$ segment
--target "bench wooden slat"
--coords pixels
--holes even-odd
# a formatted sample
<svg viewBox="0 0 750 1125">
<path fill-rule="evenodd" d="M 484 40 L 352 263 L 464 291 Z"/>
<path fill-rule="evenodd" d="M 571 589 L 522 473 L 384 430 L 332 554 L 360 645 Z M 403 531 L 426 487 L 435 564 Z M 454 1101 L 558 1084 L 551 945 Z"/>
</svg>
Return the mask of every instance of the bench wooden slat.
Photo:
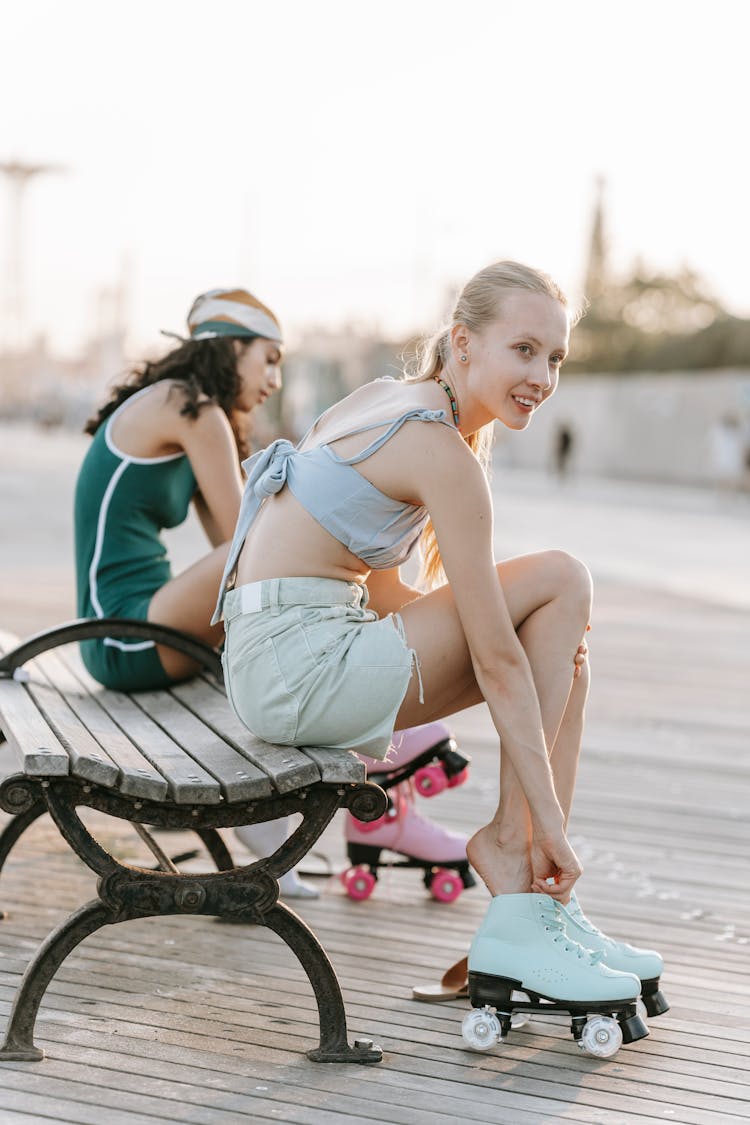
<svg viewBox="0 0 750 1125">
<path fill-rule="evenodd" d="M 23 772 L 27 775 L 37 777 L 59 777 L 69 774 L 69 758 L 67 752 L 40 713 L 23 683 L 12 680 L 0 680 L 0 725 L 10 746 L 14 749 Z"/>
<path fill-rule="evenodd" d="M 31 695 L 59 736 L 66 748 L 70 759 L 70 772 L 80 779 L 109 787 L 116 787 L 120 774 L 119 768 L 96 738 L 96 732 L 101 726 L 99 716 L 105 714 L 80 686 L 55 652 L 47 652 L 36 658 L 30 666 L 34 679 L 28 686 Z M 43 677 L 45 684 L 36 682 L 36 676 Z M 108 732 L 104 730 L 100 736 L 105 739 Z"/>
<path fill-rule="evenodd" d="M 218 804 L 221 800 L 221 792 L 217 781 L 187 754 L 162 728 L 140 709 L 133 699 L 123 693 L 105 690 L 99 696 L 102 705 L 159 773 L 163 776 L 167 783 L 170 797 L 176 804 Z"/>
<path fill-rule="evenodd" d="M 276 746 L 258 740 L 245 728 L 231 710 L 223 692 L 201 679 L 187 684 L 176 685 L 170 691 L 199 715 L 202 720 L 268 776 L 279 793 L 285 793 L 320 780 L 320 770 L 313 761 L 294 747 Z"/>
<path fill-rule="evenodd" d="M 0 728 L 17 755 L 19 765 L 23 772 L 31 776 L 66 776 L 69 772 L 69 761 L 67 751 L 41 716 L 30 698 L 22 681 L 0 680 Z M 18 637 L 5 630 L 0 630 L 0 655 L 9 652 L 18 645 Z M 63 761 L 63 757 L 68 760 L 68 765 Z"/>
<path fill-rule="evenodd" d="M 252 736 L 233 713 L 221 687 L 204 676 L 175 686 L 169 691 L 139 693 L 133 696 L 101 688 L 85 670 L 77 647 L 67 646 L 40 655 L 29 665 L 33 679 L 26 685 L 7 680 L 0 683 L 26 712 L 26 725 L 15 749 L 28 748 L 28 730 L 35 730 L 33 758 L 26 755 L 25 771 L 36 776 L 60 776 L 70 771 L 80 779 L 120 789 L 123 794 L 159 801 L 171 799 L 180 804 L 217 804 L 223 798 L 231 802 L 263 799 L 275 791 L 282 794 L 321 781 L 331 784 L 349 784 L 364 781 L 365 769 L 353 755 L 338 751 L 270 745 Z M 18 642 L 8 634 L 0 634 L 0 645 L 8 649 Z"/>
<path fill-rule="evenodd" d="M 221 800 L 221 792 L 217 781 L 208 773 L 152 719 L 136 703 L 134 697 L 122 692 L 102 688 L 90 678 L 81 665 L 80 672 L 76 668 L 76 675 L 87 676 L 96 693 L 96 699 L 144 757 L 165 780 L 170 798 L 177 804 L 218 804 Z M 66 653 L 66 662 L 76 665 L 80 658 L 77 653 Z"/>
<path fill-rule="evenodd" d="M 366 766 L 353 753 L 316 747 L 301 747 L 301 751 L 317 765 L 320 771 L 322 781 L 341 784 L 360 783 L 366 781 Z"/>
<path fill-rule="evenodd" d="M 272 792 L 272 784 L 266 774 L 253 765 L 179 700 L 166 691 L 140 693 L 132 698 L 194 759 L 219 782 L 224 796 L 229 801 L 253 800 L 268 797 Z"/>
<path fill-rule="evenodd" d="M 162 775 L 129 739 L 101 704 L 104 691 L 88 674 L 82 664 L 77 652 L 69 648 L 58 649 L 56 655 L 74 677 L 85 694 L 71 698 L 71 706 L 86 722 L 97 740 L 106 744 L 108 753 L 120 771 L 119 790 L 126 795 L 160 802 L 168 798 L 168 784 Z"/>
</svg>

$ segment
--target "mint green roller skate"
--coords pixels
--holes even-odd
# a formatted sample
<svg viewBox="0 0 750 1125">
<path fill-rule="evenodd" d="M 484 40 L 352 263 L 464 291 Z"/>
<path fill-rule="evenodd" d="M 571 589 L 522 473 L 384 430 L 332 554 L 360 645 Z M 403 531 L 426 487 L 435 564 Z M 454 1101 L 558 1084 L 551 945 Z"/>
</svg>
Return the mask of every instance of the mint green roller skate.
<svg viewBox="0 0 750 1125">
<path fill-rule="evenodd" d="M 663 960 L 657 952 L 638 948 L 611 938 L 600 931 L 584 914 L 574 891 L 568 905 L 563 908 L 566 914 L 565 929 L 570 938 L 587 948 L 601 953 L 603 962 L 611 969 L 635 974 L 641 980 L 641 997 L 644 1013 L 651 1017 L 659 1015 L 669 1010 L 669 1005 L 659 987 L 659 981 L 663 968 Z"/>
<path fill-rule="evenodd" d="M 637 976 L 604 966 L 601 953 L 586 949 L 566 933 L 567 913 L 553 898 L 543 894 L 513 894 L 493 897 L 469 953 L 469 995 L 473 1008 L 463 1021 L 462 1034 L 466 1044 L 476 1050 L 486 1050 L 506 1039 L 511 1029 L 513 1013 L 567 1012 L 571 1018 L 571 1032 L 582 1049 L 599 1057 L 612 1057 L 623 1043 L 631 1043 L 648 1035 L 647 1027 L 635 1010 L 642 983 Z"/>
</svg>

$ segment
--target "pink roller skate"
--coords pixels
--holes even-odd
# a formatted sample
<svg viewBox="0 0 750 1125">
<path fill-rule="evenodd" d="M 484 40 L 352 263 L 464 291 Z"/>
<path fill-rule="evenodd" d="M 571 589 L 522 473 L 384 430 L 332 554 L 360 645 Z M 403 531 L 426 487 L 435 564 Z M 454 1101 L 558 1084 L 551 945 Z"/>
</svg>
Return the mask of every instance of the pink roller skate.
<svg viewBox="0 0 750 1125">
<path fill-rule="evenodd" d="M 470 759 L 460 752 L 455 741 L 446 725 L 441 720 L 395 732 L 387 761 L 360 756 L 368 771 L 368 777 L 386 790 L 413 776 L 416 790 L 422 796 L 435 796 L 447 788 L 453 788 L 463 783 L 467 779 Z"/>
<path fill-rule="evenodd" d="M 348 813 L 346 821 L 347 854 L 352 867 L 341 876 L 349 896 L 357 900 L 367 899 L 374 889 L 380 866 L 413 867 L 424 870 L 424 883 L 436 900 L 450 903 L 475 882 L 466 857 L 466 837 L 443 828 L 417 812 L 414 806 L 415 792 L 430 796 L 463 782 L 466 777 L 469 759 L 458 752 L 455 741 L 441 721 L 395 733 L 388 763 L 363 757 L 368 769 L 368 777 L 389 792 L 389 808 L 382 818 L 369 823 L 359 822 Z M 380 856 L 384 849 L 404 857 L 394 861 L 381 862 Z"/>
</svg>

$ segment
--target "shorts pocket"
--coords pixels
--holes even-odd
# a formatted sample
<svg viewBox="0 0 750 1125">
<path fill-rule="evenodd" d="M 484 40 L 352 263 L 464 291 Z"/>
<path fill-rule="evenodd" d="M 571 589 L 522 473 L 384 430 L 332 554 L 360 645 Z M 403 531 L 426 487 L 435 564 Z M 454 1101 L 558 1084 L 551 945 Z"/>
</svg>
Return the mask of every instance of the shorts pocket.
<svg viewBox="0 0 750 1125">
<path fill-rule="evenodd" d="M 296 697 L 288 689 L 281 671 L 272 638 L 268 638 L 254 647 L 251 653 L 241 653 L 239 659 L 228 653 L 225 658 L 225 675 L 230 701 L 237 715 L 248 729 L 259 738 L 272 743 L 293 743 L 297 732 L 299 706 Z"/>
<path fill-rule="evenodd" d="M 314 660 L 318 660 L 331 654 L 347 630 L 346 608 L 337 606 L 323 610 L 304 608 L 301 615 L 300 631 L 309 652 Z"/>
</svg>

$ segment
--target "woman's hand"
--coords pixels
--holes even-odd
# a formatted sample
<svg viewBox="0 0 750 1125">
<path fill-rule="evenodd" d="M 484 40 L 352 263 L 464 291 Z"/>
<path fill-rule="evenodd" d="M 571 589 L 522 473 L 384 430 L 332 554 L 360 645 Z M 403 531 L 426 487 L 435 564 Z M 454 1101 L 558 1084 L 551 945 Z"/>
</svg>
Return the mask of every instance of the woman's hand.
<svg viewBox="0 0 750 1125">
<path fill-rule="evenodd" d="M 545 893 L 556 899 L 567 901 L 573 886 L 582 873 L 582 867 L 564 832 L 560 832 L 559 836 L 542 838 L 538 836 L 533 837 L 531 849 L 532 879 L 532 892 L 537 893 Z"/>
</svg>

